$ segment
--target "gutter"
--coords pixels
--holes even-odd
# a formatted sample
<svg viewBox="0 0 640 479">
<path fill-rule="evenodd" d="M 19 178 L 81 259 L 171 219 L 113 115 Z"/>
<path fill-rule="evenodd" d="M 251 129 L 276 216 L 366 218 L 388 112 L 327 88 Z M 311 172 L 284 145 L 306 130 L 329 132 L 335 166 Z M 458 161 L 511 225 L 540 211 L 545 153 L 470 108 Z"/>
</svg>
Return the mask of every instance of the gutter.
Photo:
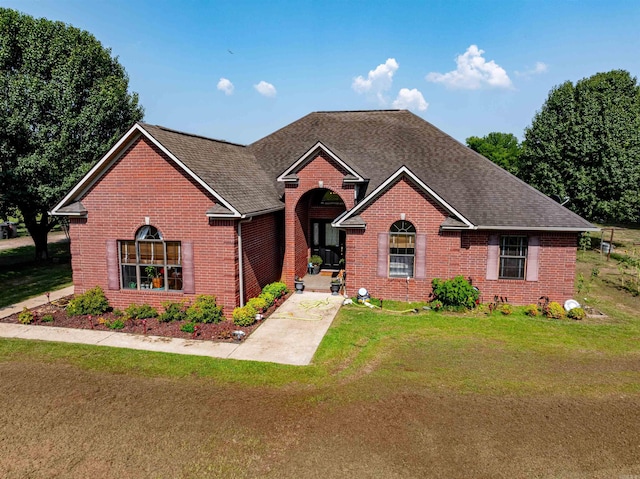
<svg viewBox="0 0 640 479">
<path fill-rule="evenodd" d="M 239 276 L 239 285 L 240 303 L 240 307 L 244 307 L 244 279 L 243 258 L 242 235 L 242 223 L 248 223 L 252 221 L 254 217 L 248 217 L 250 218 L 238 221 L 237 231 L 238 239 L 238 248 L 239 270 L 238 268 Z"/>
<path fill-rule="evenodd" d="M 532 227 L 525 227 L 512 225 L 510 226 L 476 226 L 472 229 L 479 230 L 507 230 L 530 231 L 539 231 L 562 232 L 599 232 L 601 228 L 593 227 Z"/>
</svg>

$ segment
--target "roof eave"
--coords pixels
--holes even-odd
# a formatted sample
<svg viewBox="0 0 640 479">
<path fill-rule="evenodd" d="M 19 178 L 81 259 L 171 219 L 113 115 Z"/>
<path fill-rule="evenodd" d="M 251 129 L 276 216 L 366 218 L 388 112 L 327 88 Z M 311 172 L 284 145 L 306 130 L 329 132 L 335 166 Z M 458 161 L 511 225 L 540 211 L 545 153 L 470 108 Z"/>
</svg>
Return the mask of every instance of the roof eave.
<svg viewBox="0 0 640 479">
<path fill-rule="evenodd" d="M 529 231 L 541 231 L 564 232 L 599 232 L 601 229 L 592 225 L 591 227 L 566 227 L 544 226 L 528 226 L 506 225 L 499 225 L 493 226 L 482 225 L 474 227 L 477 230 L 506 230 Z"/>
</svg>

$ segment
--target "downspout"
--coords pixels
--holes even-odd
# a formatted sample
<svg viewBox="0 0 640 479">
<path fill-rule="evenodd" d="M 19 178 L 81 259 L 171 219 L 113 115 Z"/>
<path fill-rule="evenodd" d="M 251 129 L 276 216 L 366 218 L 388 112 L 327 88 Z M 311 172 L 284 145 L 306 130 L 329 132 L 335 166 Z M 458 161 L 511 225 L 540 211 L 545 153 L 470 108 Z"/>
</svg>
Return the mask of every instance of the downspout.
<svg viewBox="0 0 640 479">
<path fill-rule="evenodd" d="M 252 221 L 253 217 L 243 220 L 238 221 L 237 236 L 238 234 L 238 244 L 239 274 L 239 285 L 240 303 L 240 307 L 244 307 L 244 281 L 243 258 L 242 235 L 242 223 L 247 223 Z"/>
</svg>

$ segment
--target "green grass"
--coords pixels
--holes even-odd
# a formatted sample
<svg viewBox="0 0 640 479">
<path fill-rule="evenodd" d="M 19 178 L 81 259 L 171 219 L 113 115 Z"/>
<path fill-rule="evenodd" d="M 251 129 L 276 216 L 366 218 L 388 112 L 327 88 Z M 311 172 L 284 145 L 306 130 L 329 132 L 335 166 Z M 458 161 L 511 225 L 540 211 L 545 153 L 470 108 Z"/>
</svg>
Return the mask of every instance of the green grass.
<svg viewBox="0 0 640 479">
<path fill-rule="evenodd" d="M 51 262 L 42 264 L 34 262 L 35 246 L 27 246 L 0 251 L 0 307 L 10 305 L 47 292 L 63 288 L 72 284 L 72 272 L 69 260 L 70 256 L 68 243 L 55 243 L 49 245 L 49 250 Z"/>
<path fill-rule="evenodd" d="M 609 394 L 615 392 L 640 392 L 640 372 L 637 367 L 640 360 L 640 320 L 612 319 L 602 324 L 528 317 L 519 311 L 509 316 L 472 312 L 464 314 L 425 312 L 417 314 L 396 314 L 350 306 L 342 309 L 320 346 L 312 366 L 297 367 L 255 362 L 225 360 L 76 345 L 33 342 L 16 340 L 0 340 L 0 361 L 66 362 L 84 369 L 154 377 L 193 377 L 210 378 L 217 383 L 280 388 L 286 386 L 332 388 L 340 384 L 353 386 L 353 394 L 346 394 L 342 400 L 370 395 L 375 396 L 401 388 L 426 388 L 466 393 L 471 392 L 490 394 Z"/>
</svg>

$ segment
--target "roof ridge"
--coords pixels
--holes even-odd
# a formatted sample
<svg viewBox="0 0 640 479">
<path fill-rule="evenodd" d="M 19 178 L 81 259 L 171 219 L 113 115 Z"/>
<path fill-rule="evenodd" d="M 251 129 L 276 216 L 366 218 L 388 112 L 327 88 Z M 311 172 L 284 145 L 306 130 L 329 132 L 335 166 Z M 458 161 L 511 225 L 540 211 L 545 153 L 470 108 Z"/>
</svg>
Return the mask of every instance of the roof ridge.
<svg viewBox="0 0 640 479">
<path fill-rule="evenodd" d="M 364 109 L 362 110 L 319 110 L 311 113 L 381 113 L 396 112 L 409 111 L 405 109 Z"/>
<path fill-rule="evenodd" d="M 156 125 L 143 122 L 136 122 L 143 127 L 148 126 L 160 129 L 167 132 L 179 134 L 185 136 L 197 138 L 215 142 L 220 143 L 228 144 L 234 146 L 246 147 L 246 145 L 233 142 L 227 140 L 223 140 L 209 137 L 205 136 L 173 129 L 160 125 Z"/>
</svg>

